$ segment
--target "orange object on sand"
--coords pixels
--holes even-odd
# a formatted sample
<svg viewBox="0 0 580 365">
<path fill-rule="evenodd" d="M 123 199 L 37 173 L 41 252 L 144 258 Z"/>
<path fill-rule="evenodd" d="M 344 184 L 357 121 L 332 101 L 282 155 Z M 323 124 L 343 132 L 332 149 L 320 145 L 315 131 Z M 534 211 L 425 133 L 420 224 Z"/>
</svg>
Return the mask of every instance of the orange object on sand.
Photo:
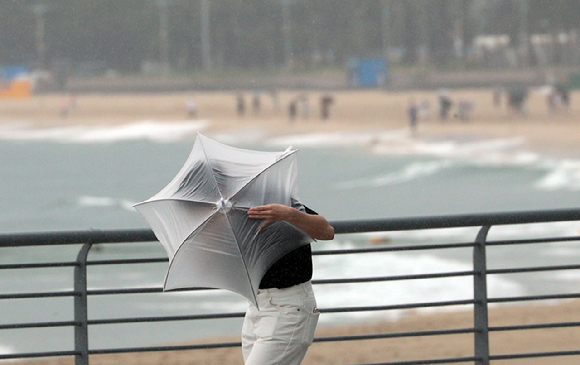
<svg viewBox="0 0 580 365">
<path fill-rule="evenodd" d="M 11 80 L 9 84 L 8 83 L 8 88 L 0 88 L 0 98 L 28 98 L 32 96 L 32 86 L 30 80 Z"/>
</svg>

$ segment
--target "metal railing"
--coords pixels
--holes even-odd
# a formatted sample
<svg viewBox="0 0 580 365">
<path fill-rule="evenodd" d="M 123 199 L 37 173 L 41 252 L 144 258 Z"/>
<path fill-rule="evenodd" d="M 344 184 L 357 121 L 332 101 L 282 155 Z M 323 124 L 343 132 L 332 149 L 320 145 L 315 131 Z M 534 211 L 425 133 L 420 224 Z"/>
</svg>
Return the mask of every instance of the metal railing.
<svg viewBox="0 0 580 365">
<path fill-rule="evenodd" d="M 402 231 L 467 227 L 480 227 L 479 232 L 472 242 L 454 243 L 440 243 L 399 246 L 386 245 L 353 249 L 314 251 L 313 255 L 335 255 L 463 248 L 472 249 L 473 259 L 473 270 L 424 274 L 317 280 L 312 283 L 316 285 L 410 280 L 473 276 L 473 299 L 375 306 L 320 308 L 322 315 L 333 313 L 383 311 L 424 308 L 438 308 L 471 305 L 473 309 L 473 327 L 424 331 L 383 333 L 362 335 L 316 337 L 315 343 L 328 342 L 462 334 L 473 334 L 474 351 L 473 356 L 396 362 L 383 362 L 379 364 L 429 364 L 471 362 L 477 365 L 488 365 L 490 361 L 497 360 L 576 355 L 580 355 L 580 350 L 503 354 L 490 354 L 489 332 L 571 327 L 580 327 L 579 322 L 528 324 L 490 327 L 488 323 L 488 303 L 523 302 L 537 300 L 580 298 L 580 293 L 570 293 L 503 298 L 489 298 L 487 291 L 487 279 L 489 275 L 517 273 L 543 272 L 557 270 L 579 270 L 580 265 L 559 265 L 489 270 L 486 261 L 486 248 L 491 246 L 532 244 L 552 242 L 580 241 L 579 236 L 492 241 L 486 239 L 491 226 L 551 222 L 580 221 L 580 209 L 517 212 L 370 220 L 332 221 L 336 234 L 388 231 Z M 245 313 L 220 313 L 176 316 L 99 319 L 90 319 L 87 302 L 89 296 L 115 295 L 127 295 L 162 292 L 162 287 L 107 289 L 92 289 L 87 286 L 87 267 L 93 265 L 146 264 L 166 262 L 167 258 L 146 258 L 103 260 L 88 260 L 88 254 L 93 244 L 157 241 L 151 230 L 122 230 L 100 231 L 75 231 L 10 234 L 0 234 L 0 247 L 52 246 L 59 245 L 82 245 L 75 261 L 68 262 L 26 263 L 8 263 L 0 265 L 0 270 L 31 269 L 44 269 L 56 267 L 74 267 L 74 283 L 73 290 L 14 293 L 0 293 L 0 300 L 36 299 L 60 297 L 74 298 L 74 319 L 69 321 L 53 321 L 26 323 L 0 323 L 0 331 L 59 327 L 74 328 L 74 350 L 0 354 L 0 360 L 48 357 L 74 356 L 76 365 L 89 364 L 89 355 L 140 352 L 186 350 L 233 347 L 241 346 L 240 342 L 226 342 L 186 345 L 93 349 L 89 348 L 89 327 L 98 325 L 172 321 L 192 321 L 208 319 L 241 318 Z"/>
</svg>

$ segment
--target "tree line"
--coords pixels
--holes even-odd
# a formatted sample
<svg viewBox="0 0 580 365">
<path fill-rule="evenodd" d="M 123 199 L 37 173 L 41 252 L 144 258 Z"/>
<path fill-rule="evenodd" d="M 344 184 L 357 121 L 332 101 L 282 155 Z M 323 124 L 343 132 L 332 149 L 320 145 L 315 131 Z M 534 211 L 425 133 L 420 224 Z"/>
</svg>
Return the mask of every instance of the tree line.
<svg viewBox="0 0 580 365">
<path fill-rule="evenodd" d="M 353 58 L 383 55 L 386 50 L 399 53 L 401 62 L 407 65 L 415 65 L 423 58 L 435 66 L 444 66 L 462 57 L 477 34 L 508 34 L 513 43 L 522 42 L 526 34 L 568 31 L 577 28 L 580 15 L 580 0 L 316 0 L 7 0 L 0 2 L 0 65 L 24 64 L 47 67 L 62 60 L 74 63 L 99 64 L 123 72 L 138 72 L 146 61 L 167 62 L 172 69 L 191 70 L 205 68 L 274 68 L 283 67 L 310 68 L 322 65 L 341 65 Z M 204 15 L 208 19 L 207 34 L 203 32 Z M 204 51 L 212 64 L 204 64 Z"/>
</svg>

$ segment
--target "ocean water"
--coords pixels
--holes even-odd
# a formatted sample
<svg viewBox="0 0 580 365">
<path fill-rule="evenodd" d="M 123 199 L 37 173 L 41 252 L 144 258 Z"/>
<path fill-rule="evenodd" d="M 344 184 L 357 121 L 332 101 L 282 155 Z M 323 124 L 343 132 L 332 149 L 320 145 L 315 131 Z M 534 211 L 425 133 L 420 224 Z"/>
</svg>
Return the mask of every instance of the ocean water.
<svg viewBox="0 0 580 365">
<path fill-rule="evenodd" d="M 208 137 L 243 148 L 284 151 L 289 145 L 298 149 L 300 195 L 303 202 L 331 220 L 419 216 L 579 207 L 580 198 L 580 161 L 570 158 L 556 158 L 530 150 L 522 138 L 486 140 L 472 138 L 410 139 L 406 130 L 390 130 L 359 133 L 346 132 L 270 137 L 255 127 L 227 132 L 209 133 Z M 131 206 L 152 196 L 165 186 L 185 162 L 198 131 L 204 133 L 208 121 L 184 121 L 168 124 L 145 121 L 122 126 L 71 127 L 36 129 L 17 124 L 0 127 L 0 225 L 1 233 L 65 230 L 147 228 L 147 223 Z M 322 256 L 314 256 L 314 279 L 414 274 L 471 270 L 471 250 L 464 249 L 433 251 Z M 320 308 L 423 302 L 471 298 L 471 278 L 442 279 L 360 284 L 320 285 L 315 287 Z M 89 316 L 94 319 L 245 311 L 247 302 L 239 295 L 217 290 L 173 293 L 90 297 Z M 182 341 L 208 336 L 238 334 L 242 319 L 213 321 L 152 323 L 91 327 L 91 348 L 138 346 Z M 314 250 L 365 247 L 378 241 L 390 244 L 415 245 L 439 242 L 472 242 L 478 229 L 459 229 L 338 235 L 333 242 L 316 242 Z M 579 292 L 580 273 L 573 271 L 490 276 L 488 292 L 491 297 L 513 296 L 557 292 Z M 580 256 L 580 244 L 563 243 L 488 249 L 488 263 L 491 268 L 577 263 Z M 161 287 L 168 264 L 89 267 L 89 288 Z M 0 302 L 0 323 L 72 320 L 72 299 L 53 298 L 42 300 L 7 300 Z M 72 349 L 74 342 L 71 329 L 0 330 L 0 353 Z M 0 276 L 1 293 L 72 289 L 72 269 L 55 268 L 47 270 L 8 270 Z M 579 234 L 580 222 L 556 223 L 492 228 L 489 239 L 568 235 Z M 74 260 L 79 246 L 59 248 L 1 248 L 0 263 Z M 98 245 L 91 252 L 90 259 L 166 256 L 159 243 L 136 244 Z M 321 315 L 321 325 L 396 318 L 405 312 L 400 312 Z"/>
</svg>

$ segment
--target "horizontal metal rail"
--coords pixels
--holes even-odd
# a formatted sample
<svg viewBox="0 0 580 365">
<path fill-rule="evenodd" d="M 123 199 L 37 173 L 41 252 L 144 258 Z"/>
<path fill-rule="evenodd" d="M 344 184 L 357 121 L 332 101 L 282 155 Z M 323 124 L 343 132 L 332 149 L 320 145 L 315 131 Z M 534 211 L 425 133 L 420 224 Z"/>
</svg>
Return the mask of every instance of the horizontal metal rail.
<svg viewBox="0 0 580 365">
<path fill-rule="evenodd" d="M 449 228 L 493 226 L 567 221 L 580 221 L 580 209 L 563 209 L 561 210 L 548 210 L 496 213 L 457 215 L 451 215 L 431 217 L 418 217 L 387 219 L 361 220 L 337 221 L 331 222 L 334 228 L 336 233 L 357 233 L 387 231 L 396 231 Z"/>
<path fill-rule="evenodd" d="M 458 277 L 474 277 L 474 298 L 424 303 L 404 303 L 394 305 L 320 308 L 322 314 L 355 312 L 386 311 L 463 306 L 472 306 L 474 313 L 474 326 L 470 328 L 457 328 L 440 330 L 317 337 L 314 343 L 346 341 L 377 340 L 393 338 L 466 334 L 473 334 L 475 339 L 475 353 L 473 357 L 464 357 L 379 363 L 393 365 L 409 365 L 466 362 L 473 362 L 477 365 L 488 365 L 490 360 L 577 355 L 580 351 L 556 351 L 539 353 L 501 354 L 490 354 L 487 340 L 488 332 L 580 327 L 580 322 L 546 323 L 490 327 L 487 323 L 487 303 L 501 303 L 580 298 L 580 294 L 573 293 L 501 298 L 488 298 L 486 291 L 486 276 L 497 275 L 580 269 L 580 265 L 562 265 L 492 269 L 488 269 L 485 262 L 485 246 L 517 245 L 580 241 L 580 237 L 557 237 L 491 241 L 486 238 L 490 226 L 568 221 L 580 221 L 580 209 L 515 212 L 369 220 L 331 221 L 336 234 L 456 228 L 463 227 L 482 227 L 476 241 L 459 243 L 444 243 L 398 246 L 393 245 L 365 248 L 314 251 L 312 255 L 353 255 L 386 252 L 439 250 L 446 249 L 474 249 L 474 270 L 390 276 L 321 279 L 312 281 L 314 285 L 324 285 L 434 279 Z M 63 327 L 75 327 L 76 345 L 75 351 L 59 351 L 11 354 L 0 354 L 0 359 L 19 359 L 40 357 L 75 356 L 77 364 L 88 364 L 88 355 L 139 352 L 185 350 L 234 347 L 240 346 L 239 342 L 214 343 L 176 346 L 155 346 L 107 349 L 89 349 L 87 326 L 135 323 L 208 320 L 213 319 L 240 318 L 245 314 L 241 312 L 185 315 L 158 317 L 110 318 L 88 319 L 86 300 L 87 296 L 153 294 L 163 292 L 161 287 L 90 289 L 86 287 L 86 283 L 75 279 L 75 289 L 51 292 L 19 293 L 0 293 L 0 300 L 69 297 L 75 298 L 75 320 L 64 321 L 0 324 L 0 330 Z M 87 253 L 92 244 L 108 244 L 157 241 L 151 230 L 143 229 L 125 230 L 97 230 L 54 232 L 37 232 L 0 234 L 0 247 L 52 246 L 57 245 L 82 245 Z M 87 266 L 122 265 L 167 263 L 167 258 L 144 258 L 97 260 L 88 260 L 79 254 L 77 261 L 38 263 L 9 263 L 0 265 L 0 270 L 17 270 L 74 267 L 76 272 L 85 273 Z"/>
<path fill-rule="evenodd" d="M 571 351 L 555 351 L 551 352 L 531 353 L 512 354 L 498 355 L 491 355 L 489 359 L 496 360 L 518 359 L 525 358 L 551 357 L 580 355 L 580 350 L 575 350 Z"/>
<path fill-rule="evenodd" d="M 564 209 L 560 210 L 547 210 L 480 214 L 419 217 L 361 220 L 338 220 L 330 222 L 334 228 L 336 234 L 415 230 L 490 226 L 568 221 L 580 221 L 580 209 Z M 0 247 L 56 245 L 69 245 L 83 243 L 116 243 L 157 241 L 156 237 L 150 229 L 110 230 L 93 230 L 77 231 L 40 232 L 0 234 Z"/>
<path fill-rule="evenodd" d="M 560 328 L 576 327 L 580 327 L 580 322 L 566 322 L 564 323 L 553 323 L 533 324 L 523 325 L 501 326 L 490 326 L 489 329 L 491 331 L 513 331 L 520 330 L 537 329 Z"/>
<path fill-rule="evenodd" d="M 477 357 L 461 357 L 459 358 L 432 359 L 426 360 L 399 361 L 397 362 L 386 362 L 376 363 L 358 364 L 361 365 L 420 365 L 441 364 L 458 363 L 472 361 L 477 361 Z"/>
</svg>

